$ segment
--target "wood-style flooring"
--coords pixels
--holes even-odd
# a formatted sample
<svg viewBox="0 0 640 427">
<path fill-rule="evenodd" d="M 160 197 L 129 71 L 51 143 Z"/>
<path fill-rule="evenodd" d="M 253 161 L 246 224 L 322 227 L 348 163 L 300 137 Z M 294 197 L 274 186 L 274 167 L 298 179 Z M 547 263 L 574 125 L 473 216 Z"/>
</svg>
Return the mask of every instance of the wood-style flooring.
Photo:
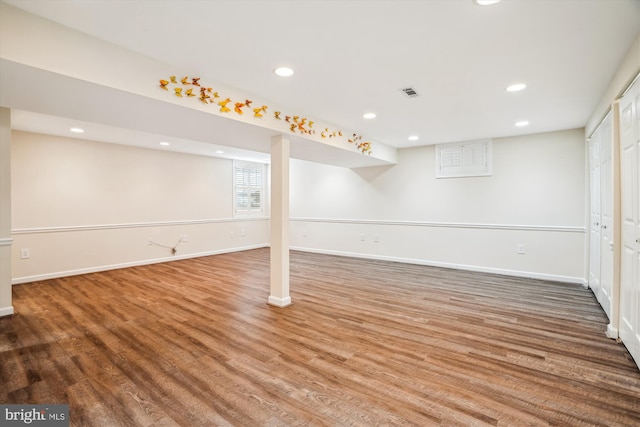
<svg viewBox="0 0 640 427">
<path fill-rule="evenodd" d="M 575 285 L 386 262 L 295 252 L 291 253 L 291 306 L 283 309 L 269 306 L 269 249 L 262 249 L 17 285 L 13 287 L 15 316 L 0 319 L 0 403 L 69 403 L 72 426 L 348 426 L 403 425 L 426 426 L 640 426 L 640 373 L 624 346 L 605 337 L 607 319 L 590 291 Z"/>
</svg>

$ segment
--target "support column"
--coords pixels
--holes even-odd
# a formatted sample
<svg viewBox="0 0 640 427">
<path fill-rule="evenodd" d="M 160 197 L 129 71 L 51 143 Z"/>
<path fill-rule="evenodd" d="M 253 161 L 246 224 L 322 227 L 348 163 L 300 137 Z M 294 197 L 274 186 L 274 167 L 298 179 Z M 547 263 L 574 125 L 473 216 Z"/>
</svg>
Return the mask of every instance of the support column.
<svg viewBox="0 0 640 427">
<path fill-rule="evenodd" d="M 290 142 L 281 135 L 271 138 L 271 206 L 270 225 L 271 229 L 270 246 L 270 295 L 268 299 L 268 304 L 280 307 L 285 307 L 291 304 L 291 299 L 289 295 L 289 166 L 289 158 Z"/>
<path fill-rule="evenodd" d="M 11 232 L 11 122 L 10 109 L 0 107 L 0 317 L 10 315 L 14 313 L 12 302 L 11 265 L 11 248 L 13 240 Z"/>
</svg>

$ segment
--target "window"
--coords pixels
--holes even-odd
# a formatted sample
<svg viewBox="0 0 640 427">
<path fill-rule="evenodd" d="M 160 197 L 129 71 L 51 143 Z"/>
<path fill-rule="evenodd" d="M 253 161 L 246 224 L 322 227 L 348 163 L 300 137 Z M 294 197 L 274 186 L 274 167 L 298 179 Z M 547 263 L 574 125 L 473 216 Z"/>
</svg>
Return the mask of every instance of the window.
<svg viewBox="0 0 640 427">
<path fill-rule="evenodd" d="M 483 140 L 460 143 L 436 145 L 436 178 L 466 177 L 475 176 L 490 176 L 492 173 L 492 153 L 491 140 Z"/>
<path fill-rule="evenodd" d="M 234 162 L 234 216 L 253 216 L 262 215 L 264 203 L 263 199 L 264 189 L 264 165 L 255 163 L 239 162 Z"/>
</svg>

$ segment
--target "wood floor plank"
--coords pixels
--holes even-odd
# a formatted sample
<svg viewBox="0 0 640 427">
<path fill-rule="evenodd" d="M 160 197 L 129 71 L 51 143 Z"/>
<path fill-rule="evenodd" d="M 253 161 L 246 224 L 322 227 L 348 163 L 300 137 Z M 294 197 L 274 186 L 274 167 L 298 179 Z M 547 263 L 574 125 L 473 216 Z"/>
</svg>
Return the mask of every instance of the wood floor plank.
<svg viewBox="0 0 640 427">
<path fill-rule="evenodd" d="M 294 304 L 281 310 L 266 304 L 269 293 L 269 250 L 261 249 L 24 284 L 12 287 L 17 315 L 0 319 L 0 403 L 70 403 L 71 426 L 361 426 L 384 425 L 440 426 L 640 426 L 640 372 L 624 346 L 604 336 L 608 319 L 590 292 L 577 285 L 404 264 L 295 252 L 291 253 L 291 294 Z"/>
</svg>

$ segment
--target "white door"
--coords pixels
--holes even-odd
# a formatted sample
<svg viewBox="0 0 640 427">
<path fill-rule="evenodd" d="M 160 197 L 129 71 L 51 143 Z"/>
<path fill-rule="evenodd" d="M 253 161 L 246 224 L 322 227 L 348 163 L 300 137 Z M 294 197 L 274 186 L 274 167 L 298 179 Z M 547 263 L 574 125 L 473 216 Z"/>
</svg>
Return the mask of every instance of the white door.
<svg viewBox="0 0 640 427">
<path fill-rule="evenodd" d="M 613 229 L 614 224 L 613 187 L 612 128 L 612 115 L 610 112 L 602 123 L 599 129 L 600 135 L 600 174 L 601 180 L 600 190 L 601 212 L 600 218 L 601 230 L 601 238 L 600 251 L 601 255 L 600 270 L 600 292 L 596 296 L 610 320 L 611 318 L 613 281 L 614 275 L 614 252 Z"/>
<path fill-rule="evenodd" d="M 640 366 L 640 297 L 640 275 L 639 271 L 640 257 L 640 179 L 638 170 L 640 162 L 640 85 L 637 81 L 620 101 L 620 125 L 621 211 L 621 264 L 619 336 L 622 340 L 636 362 Z"/>
<path fill-rule="evenodd" d="M 592 136 L 589 142 L 590 168 L 590 232 L 589 239 L 590 243 L 589 258 L 589 286 L 597 297 L 600 293 L 600 263 L 601 239 L 600 232 L 601 228 L 600 219 L 600 208 L 601 204 L 600 197 L 600 147 L 598 130 Z"/>
</svg>

